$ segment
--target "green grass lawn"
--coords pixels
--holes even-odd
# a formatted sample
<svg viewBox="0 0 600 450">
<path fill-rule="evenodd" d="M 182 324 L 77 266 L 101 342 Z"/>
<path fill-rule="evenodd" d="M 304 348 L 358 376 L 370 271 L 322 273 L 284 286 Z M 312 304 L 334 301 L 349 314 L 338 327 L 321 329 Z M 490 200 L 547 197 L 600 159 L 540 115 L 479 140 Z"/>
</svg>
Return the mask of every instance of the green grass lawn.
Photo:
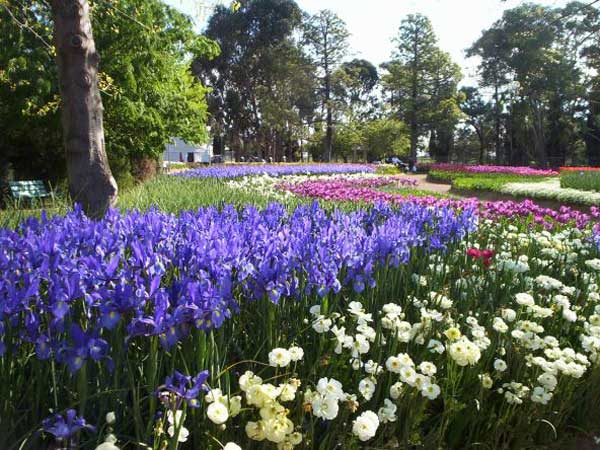
<svg viewBox="0 0 600 450">
<path fill-rule="evenodd" d="M 511 174 L 491 173 L 470 173 L 460 172 L 438 171 L 430 171 L 429 178 L 433 181 L 438 181 L 451 183 L 453 188 L 459 190 L 476 190 L 496 192 L 501 192 L 503 186 L 509 183 L 528 182 L 532 183 L 548 181 L 549 177 L 542 177 L 515 175 Z"/>
<path fill-rule="evenodd" d="M 459 197 L 449 194 L 440 193 L 412 188 L 405 188 L 389 185 L 391 186 L 383 186 L 377 190 L 394 194 L 400 194 L 406 196 L 424 197 L 427 196 L 438 198 L 451 198 L 458 199 Z"/>
<path fill-rule="evenodd" d="M 176 213 L 186 210 L 191 210 L 212 205 L 219 206 L 226 204 L 232 204 L 238 207 L 252 205 L 261 208 L 274 201 L 281 201 L 273 197 L 267 196 L 232 188 L 227 185 L 228 180 L 183 178 L 174 176 L 162 175 L 154 179 L 131 188 L 120 193 L 117 207 L 122 210 L 147 210 L 153 207 L 165 212 Z M 37 205 L 31 208 L 19 208 L 15 206 L 4 210 L 0 210 L 0 226 L 12 228 L 29 217 L 40 217 L 42 208 Z M 45 201 L 42 207 L 48 215 L 63 214 L 69 209 L 69 202 L 63 197 L 57 197 L 55 201 Z M 409 196 L 434 196 L 440 198 L 449 196 L 420 190 L 400 188 L 388 186 L 380 189 L 387 192 Z M 365 205 L 360 203 L 352 202 L 333 202 L 318 200 L 326 208 L 346 210 L 352 210 Z M 294 197 L 285 201 L 286 206 L 293 208 L 300 204 L 311 204 L 315 199 Z"/>
<path fill-rule="evenodd" d="M 600 169 L 596 170 L 585 170 L 577 171 L 573 170 L 565 171 L 561 171 L 560 178 L 561 187 L 566 188 L 590 191 L 600 192 Z"/>
</svg>

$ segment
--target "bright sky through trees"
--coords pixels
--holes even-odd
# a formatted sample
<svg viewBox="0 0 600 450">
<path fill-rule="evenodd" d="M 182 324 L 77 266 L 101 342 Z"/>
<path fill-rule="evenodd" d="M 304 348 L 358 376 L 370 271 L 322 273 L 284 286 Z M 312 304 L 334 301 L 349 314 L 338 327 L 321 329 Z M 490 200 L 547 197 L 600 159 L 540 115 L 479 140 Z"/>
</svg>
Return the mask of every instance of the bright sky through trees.
<svg viewBox="0 0 600 450">
<path fill-rule="evenodd" d="M 349 58 L 356 57 L 364 58 L 376 64 L 389 60 L 393 45 L 390 39 L 396 35 L 401 21 L 407 14 L 420 13 L 428 17 L 432 22 L 434 30 L 439 39 L 439 46 L 450 53 L 453 60 L 461 65 L 467 82 L 475 75 L 476 59 L 466 60 L 464 50 L 468 47 L 495 21 L 500 18 L 503 11 L 521 4 L 523 0 L 509 0 L 505 2 L 498 0 L 370 0 L 366 2 L 355 0 L 296 0 L 300 7 L 310 13 L 314 13 L 322 9 L 331 9 L 346 22 L 351 33 Z M 164 0 L 189 14 L 197 16 L 197 4 L 203 2 L 199 0 Z M 564 0 L 537 0 L 540 4 L 557 7 L 563 6 L 568 2 Z"/>
</svg>

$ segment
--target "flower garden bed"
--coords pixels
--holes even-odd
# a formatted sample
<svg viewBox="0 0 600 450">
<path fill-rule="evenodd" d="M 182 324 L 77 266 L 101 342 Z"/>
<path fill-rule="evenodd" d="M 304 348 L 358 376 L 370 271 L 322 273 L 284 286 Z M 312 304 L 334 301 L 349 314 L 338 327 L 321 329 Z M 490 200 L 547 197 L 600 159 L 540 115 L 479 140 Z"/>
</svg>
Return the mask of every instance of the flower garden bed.
<svg viewBox="0 0 600 450">
<path fill-rule="evenodd" d="M 112 210 L 102 221 L 90 221 L 77 210 L 62 217 L 29 219 L 13 230 L 0 229 L 0 357 L 0 449 L 51 448 L 98 450 L 149 448 L 156 450 L 322 449 L 447 448 L 539 449 L 564 448 L 572 434 L 598 436 L 600 385 L 600 210 L 591 207 L 588 214 L 571 208 L 546 209 L 532 202 L 485 202 L 413 195 L 414 179 L 367 174 L 235 177 L 226 172 L 217 188 L 259 199 L 281 194 L 281 202 L 256 206 L 212 206 L 171 214 L 156 210 L 120 213 Z M 177 183 L 213 184 L 215 180 L 167 177 Z"/>
<path fill-rule="evenodd" d="M 514 196 L 519 196 L 554 201 L 562 204 L 581 205 L 591 206 L 600 205 L 600 192 L 589 191 L 585 190 L 566 188 L 561 187 L 562 182 L 557 179 L 553 179 L 537 183 L 521 182 L 516 182 L 508 183 L 501 187 L 500 192 Z"/>
<path fill-rule="evenodd" d="M 376 168 L 368 164 L 256 164 L 250 165 L 238 164 L 236 165 L 230 165 L 203 167 L 179 172 L 173 175 L 188 178 L 217 178 L 221 179 L 260 175 L 278 176 L 289 175 L 309 175 L 332 174 L 367 173 L 375 172 Z"/>
<path fill-rule="evenodd" d="M 518 167 L 488 166 L 466 166 L 443 164 L 433 166 L 428 176 L 429 181 L 441 183 L 450 183 L 452 187 L 450 192 L 457 195 L 466 196 L 475 196 L 488 199 L 533 199 L 543 202 L 546 206 L 556 208 L 566 204 L 578 208 L 583 208 L 600 204 L 600 195 L 592 189 L 599 172 L 590 168 L 584 171 L 570 170 L 561 170 L 560 179 L 556 176 L 558 172 Z M 588 190 L 566 187 L 570 183 Z M 492 192 L 496 195 L 487 195 Z"/>
<path fill-rule="evenodd" d="M 600 192 L 600 168 L 586 167 L 563 167 L 560 171 L 560 184 L 562 188 L 567 188 L 588 191 Z"/>
<path fill-rule="evenodd" d="M 468 173 L 477 174 L 487 174 L 485 175 L 496 174 L 513 175 L 529 177 L 549 177 L 559 175 L 555 170 L 537 169 L 529 167 L 515 166 L 472 165 L 439 163 L 437 164 L 432 164 L 429 169 L 430 171 L 451 173 L 460 174 Z"/>
</svg>

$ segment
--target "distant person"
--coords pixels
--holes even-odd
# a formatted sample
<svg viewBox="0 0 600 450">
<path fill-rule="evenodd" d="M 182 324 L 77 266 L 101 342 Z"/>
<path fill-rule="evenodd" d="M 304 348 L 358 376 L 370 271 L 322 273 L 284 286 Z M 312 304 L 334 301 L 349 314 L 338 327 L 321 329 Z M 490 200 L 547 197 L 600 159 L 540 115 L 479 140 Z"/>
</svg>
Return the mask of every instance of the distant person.
<svg viewBox="0 0 600 450">
<path fill-rule="evenodd" d="M 408 171 L 411 172 L 415 173 L 417 170 L 416 164 L 416 160 L 414 158 L 410 158 L 408 164 Z"/>
<path fill-rule="evenodd" d="M 269 163 L 271 163 L 272 165 L 273 161 L 273 157 L 271 155 L 269 158 Z"/>
<path fill-rule="evenodd" d="M 245 159 L 242 155 L 240 158 L 240 162 L 243 162 L 241 163 L 245 162 Z"/>
<path fill-rule="evenodd" d="M 287 161 L 287 157 L 284 155 L 282 158 L 283 163 L 286 163 Z"/>
</svg>

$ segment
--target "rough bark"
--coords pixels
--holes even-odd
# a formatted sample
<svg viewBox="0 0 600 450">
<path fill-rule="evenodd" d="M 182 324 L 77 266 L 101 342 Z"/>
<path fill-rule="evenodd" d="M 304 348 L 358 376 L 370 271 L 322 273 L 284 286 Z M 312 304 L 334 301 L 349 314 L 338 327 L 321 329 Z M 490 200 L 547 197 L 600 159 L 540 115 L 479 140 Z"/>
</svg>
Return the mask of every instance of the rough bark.
<svg viewBox="0 0 600 450">
<path fill-rule="evenodd" d="M 589 103 L 589 110 L 586 123 L 587 127 L 585 135 L 586 152 L 588 159 L 588 165 L 595 167 L 600 167 L 600 79 L 597 83 L 590 96 Z"/>
<path fill-rule="evenodd" d="M 73 201 L 81 204 L 88 215 L 92 217 L 101 217 L 107 209 L 115 205 L 118 191 L 116 182 L 111 172 L 105 150 L 103 123 L 103 108 L 98 85 L 98 72 L 99 56 L 96 51 L 89 12 L 88 0 L 51 0 L 54 25 L 54 43 L 56 48 L 62 107 L 62 119 L 70 194 Z"/>
<path fill-rule="evenodd" d="M 545 126 L 544 113 L 542 104 L 533 98 L 530 102 L 531 109 L 533 113 L 532 137 L 533 137 L 534 150 L 537 162 L 542 167 L 548 167 L 548 158 L 546 146 Z"/>
<path fill-rule="evenodd" d="M 495 135 L 494 137 L 495 141 L 495 154 L 496 164 L 500 165 L 502 163 L 501 146 L 501 134 L 500 130 L 501 124 L 501 109 L 499 101 L 499 88 L 498 83 L 494 83 L 494 105 Z"/>
<path fill-rule="evenodd" d="M 419 128 L 417 114 L 417 107 L 419 87 L 419 70 L 420 56 L 418 48 L 418 43 L 419 39 L 418 35 L 418 31 L 415 27 L 413 42 L 413 54 L 412 71 L 411 94 L 410 127 L 410 157 L 413 161 L 417 161 L 417 156 L 419 132 Z"/>
<path fill-rule="evenodd" d="M 325 78 L 325 93 L 326 115 L 326 133 L 325 148 L 324 161 L 331 162 L 333 145 L 333 115 L 331 101 L 331 77 L 329 65 L 329 57 L 327 47 L 327 34 L 324 37 L 324 44 Z"/>
</svg>

